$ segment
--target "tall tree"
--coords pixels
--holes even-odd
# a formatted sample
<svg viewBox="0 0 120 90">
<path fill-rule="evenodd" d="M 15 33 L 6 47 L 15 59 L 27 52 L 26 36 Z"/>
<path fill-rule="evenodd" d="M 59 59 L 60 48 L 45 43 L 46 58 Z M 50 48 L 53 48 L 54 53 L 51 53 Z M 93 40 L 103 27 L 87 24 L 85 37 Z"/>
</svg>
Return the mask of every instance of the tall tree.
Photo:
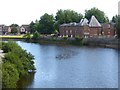
<svg viewBox="0 0 120 90">
<path fill-rule="evenodd" d="M 118 16 L 119 15 L 116 15 L 112 17 L 112 22 L 115 23 L 117 22 Z"/>
<path fill-rule="evenodd" d="M 100 23 L 104 23 L 109 21 L 108 17 L 105 15 L 105 13 L 97 8 L 93 7 L 95 8 L 91 8 L 90 10 L 85 10 L 85 19 L 86 17 L 89 21 L 90 20 L 92 15 L 94 15 Z"/>
<path fill-rule="evenodd" d="M 30 33 L 34 33 L 35 31 L 35 23 L 33 21 L 29 24 L 30 26 Z"/>
<path fill-rule="evenodd" d="M 53 15 L 50 15 L 46 13 L 42 16 L 41 17 L 39 23 L 39 32 L 42 34 L 51 34 L 55 31 L 54 28 L 54 19 Z"/>
<path fill-rule="evenodd" d="M 57 11 L 55 18 L 56 18 L 56 22 L 55 25 L 57 30 L 59 26 L 59 25 L 65 23 L 76 22 L 80 22 L 80 21 L 83 17 L 83 15 L 82 14 L 78 14 L 78 13 L 72 10 L 60 10 L 62 9 L 58 10 L 58 13 Z"/>
<path fill-rule="evenodd" d="M 17 24 L 14 24 L 10 25 L 11 29 L 11 33 L 14 34 L 18 33 L 18 27 L 17 29 L 18 25 Z"/>
<path fill-rule="evenodd" d="M 118 15 L 117 18 L 116 26 L 118 38 L 120 38 L 120 15 Z"/>
</svg>

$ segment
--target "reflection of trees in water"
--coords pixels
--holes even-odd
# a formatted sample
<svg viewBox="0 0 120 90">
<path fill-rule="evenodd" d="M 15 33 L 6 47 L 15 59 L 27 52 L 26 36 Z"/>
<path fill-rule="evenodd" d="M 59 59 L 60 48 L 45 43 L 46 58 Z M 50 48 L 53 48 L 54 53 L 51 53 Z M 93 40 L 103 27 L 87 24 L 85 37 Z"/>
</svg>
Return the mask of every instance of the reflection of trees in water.
<svg viewBox="0 0 120 90">
<path fill-rule="evenodd" d="M 76 51 L 69 49 L 63 49 L 57 54 L 56 58 L 59 60 L 69 59 L 74 56 L 78 54 Z"/>
<path fill-rule="evenodd" d="M 17 86 L 19 88 L 25 88 L 31 85 L 34 79 L 34 73 L 32 73 L 28 74 L 28 75 L 23 77 L 18 81 Z"/>
</svg>

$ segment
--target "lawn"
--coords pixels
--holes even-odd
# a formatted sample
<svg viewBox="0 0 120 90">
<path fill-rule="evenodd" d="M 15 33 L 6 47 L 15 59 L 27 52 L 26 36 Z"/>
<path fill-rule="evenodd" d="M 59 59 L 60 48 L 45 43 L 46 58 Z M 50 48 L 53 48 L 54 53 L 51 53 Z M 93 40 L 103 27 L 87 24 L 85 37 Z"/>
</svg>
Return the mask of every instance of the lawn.
<svg viewBox="0 0 120 90">
<path fill-rule="evenodd" d="M 0 38 L 4 38 L 11 39 L 20 39 L 24 38 L 23 35 L 3 35 L 5 36 L 0 35 Z"/>
</svg>

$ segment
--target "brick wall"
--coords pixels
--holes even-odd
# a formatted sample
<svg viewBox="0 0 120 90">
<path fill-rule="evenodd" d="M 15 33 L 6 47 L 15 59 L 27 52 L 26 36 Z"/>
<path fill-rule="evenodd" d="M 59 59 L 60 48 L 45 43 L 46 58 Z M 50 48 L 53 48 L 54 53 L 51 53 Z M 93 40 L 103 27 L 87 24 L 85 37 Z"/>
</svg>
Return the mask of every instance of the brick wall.
<svg viewBox="0 0 120 90">
<path fill-rule="evenodd" d="M 115 29 L 113 25 L 109 24 L 105 24 L 103 25 L 101 26 L 103 27 L 89 27 L 88 25 L 82 26 L 60 26 L 59 28 L 60 36 L 75 37 L 77 36 L 82 37 L 91 37 L 106 36 L 114 36 L 115 34 Z"/>
</svg>

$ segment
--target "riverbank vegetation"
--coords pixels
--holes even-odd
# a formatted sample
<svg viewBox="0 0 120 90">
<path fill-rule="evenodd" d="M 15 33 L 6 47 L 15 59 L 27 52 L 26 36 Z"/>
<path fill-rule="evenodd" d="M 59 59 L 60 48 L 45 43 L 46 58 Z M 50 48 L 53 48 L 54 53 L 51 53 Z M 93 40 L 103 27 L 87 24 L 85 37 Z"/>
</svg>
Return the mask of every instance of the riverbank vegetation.
<svg viewBox="0 0 120 90">
<path fill-rule="evenodd" d="M 33 70 L 35 69 L 34 64 L 33 58 L 34 60 L 34 58 L 32 54 L 26 52 L 26 50 L 23 50 L 20 46 L 19 47 L 17 43 L 10 41 L 8 42 L 3 42 L 2 45 L 2 49 L 4 52 L 5 53 L 6 53 L 3 59 L 1 60 L 3 61 L 2 66 L 2 87 L 5 88 L 16 88 L 17 81 L 23 76 L 29 75 L 28 74 L 28 70 Z"/>
</svg>

